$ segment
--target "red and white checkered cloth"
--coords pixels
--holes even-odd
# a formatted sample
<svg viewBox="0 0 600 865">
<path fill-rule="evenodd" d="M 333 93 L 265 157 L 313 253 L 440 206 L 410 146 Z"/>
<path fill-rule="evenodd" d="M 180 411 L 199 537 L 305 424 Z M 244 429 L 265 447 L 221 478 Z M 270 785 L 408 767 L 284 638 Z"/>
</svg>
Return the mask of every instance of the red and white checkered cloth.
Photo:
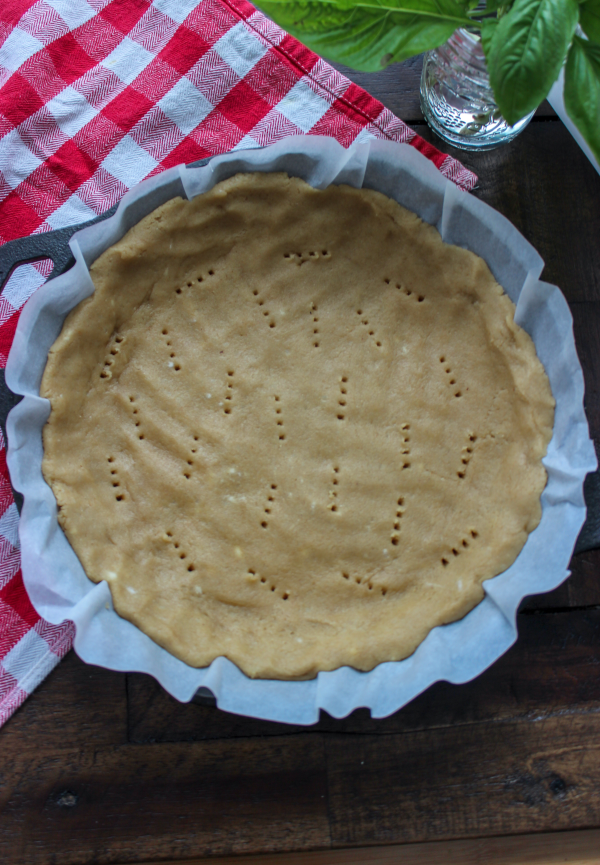
<svg viewBox="0 0 600 865">
<path fill-rule="evenodd" d="M 110 207 L 134 184 L 173 165 L 232 150 L 269 144 L 287 135 L 327 134 L 345 145 L 372 137 L 410 143 L 431 159 L 444 175 L 469 190 L 477 178 L 459 163 L 428 144 L 379 103 L 266 18 L 244 0 L 0 0 L 0 242 L 87 221 Z M 75 630 L 70 622 L 54 627 L 40 618 L 32 607 L 21 581 L 17 513 L 8 479 L 4 441 L 0 438 L 0 719 L 1 725 L 70 648 Z M 0 296 L 0 368 L 5 366 L 20 310 L 27 299 L 44 281 L 52 266 L 46 261 L 19 267 Z"/>
</svg>

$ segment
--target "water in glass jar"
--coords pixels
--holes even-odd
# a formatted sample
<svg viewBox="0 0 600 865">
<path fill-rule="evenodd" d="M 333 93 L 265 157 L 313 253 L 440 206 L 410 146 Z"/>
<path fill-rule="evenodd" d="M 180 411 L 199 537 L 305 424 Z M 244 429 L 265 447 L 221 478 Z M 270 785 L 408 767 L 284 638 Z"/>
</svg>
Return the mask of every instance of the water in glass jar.
<svg viewBox="0 0 600 865">
<path fill-rule="evenodd" d="M 484 150 L 491 149 L 511 140 L 525 128 L 532 116 L 533 112 L 511 127 L 502 117 L 493 96 L 479 34 L 459 28 L 445 44 L 425 54 L 421 82 L 421 106 L 427 122 L 442 139 L 459 148 L 467 150 Z"/>
</svg>

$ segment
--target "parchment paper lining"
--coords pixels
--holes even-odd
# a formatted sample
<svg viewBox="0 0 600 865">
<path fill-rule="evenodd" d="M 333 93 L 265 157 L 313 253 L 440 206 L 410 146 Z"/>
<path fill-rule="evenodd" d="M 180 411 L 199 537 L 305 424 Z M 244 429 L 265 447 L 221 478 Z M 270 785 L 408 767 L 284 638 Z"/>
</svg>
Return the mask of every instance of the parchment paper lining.
<svg viewBox="0 0 600 865">
<path fill-rule="evenodd" d="M 565 580 L 572 551 L 585 517 L 583 480 L 598 465 L 583 408 L 583 376 L 574 345 L 571 314 L 559 288 L 539 281 L 544 261 L 507 219 L 445 179 L 429 161 L 410 146 L 378 141 L 357 144 L 346 150 L 332 139 L 309 136 L 286 139 L 266 148 L 220 155 L 200 169 L 174 168 L 142 183 L 125 195 L 114 217 L 76 233 L 70 243 L 77 263 L 69 272 L 41 287 L 26 304 L 21 316 L 6 369 L 7 386 L 25 397 L 8 418 L 8 464 L 14 486 L 25 496 L 19 529 L 24 583 L 38 614 L 56 625 L 68 618 L 76 623 L 75 650 L 84 661 L 112 669 L 150 673 L 176 698 L 187 702 L 201 686 L 213 691 L 220 709 L 254 717 L 297 724 L 316 723 L 321 707 L 334 717 L 343 717 L 358 707 L 369 707 L 373 717 L 384 717 L 400 708 L 440 678 L 459 684 L 476 677 L 516 641 L 516 612 L 523 596 L 549 591 Z M 95 584 L 88 579 L 58 524 L 55 497 L 41 476 L 42 429 L 50 412 L 49 402 L 39 397 L 39 386 L 49 350 L 59 333 L 66 313 L 94 290 L 87 266 L 145 215 L 176 194 L 191 198 L 240 171 L 286 171 L 318 188 L 340 183 L 382 191 L 438 228 L 444 240 L 468 248 L 483 257 L 502 286 L 517 305 L 516 320 L 531 335 L 548 374 L 557 405 L 554 432 L 545 461 L 549 480 L 542 497 L 542 519 L 511 568 L 483 584 L 487 597 L 461 621 L 434 629 L 410 658 L 382 664 L 367 674 L 345 667 L 305 682 L 251 680 L 227 659 L 217 658 L 208 669 L 195 669 L 184 664 L 114 612 L 107 583 Z"/>
</svg>

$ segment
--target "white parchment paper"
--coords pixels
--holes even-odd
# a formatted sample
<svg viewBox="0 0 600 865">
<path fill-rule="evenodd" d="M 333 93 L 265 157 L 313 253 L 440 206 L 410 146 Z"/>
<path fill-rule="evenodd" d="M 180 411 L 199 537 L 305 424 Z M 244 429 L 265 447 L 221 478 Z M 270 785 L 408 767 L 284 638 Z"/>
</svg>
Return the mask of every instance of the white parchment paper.
<svg viewBox="0 0 600 865">
<path fill-rule="evenodd" d="M 583 493 L 584 476 L 598 466 L 583 407 L 583 376 L 575 349 L 569 308 L 559 289 L 539 280 L 544 261 L 506 218 L 446 180 L 426 158 L 407 145 L 372 140 L 344 149 L 332 139 L 308 136 L 285 139 L 267 148 L 221 155 L 202 168 L 177 167 L 140 184 L 126 195 L 112 218 L 76 233 L 70 243 L 77 264 L 67 273 L 43 285 L 30 299 L 22 312 L 6 370 L 7 386 L 24 397 L 8 418 L 8 462 L 13 484 L 25 497 L 19 529 L 24 582 L 37 613 L 56 625 L 68 618 L 76 624 L 75 650 L 84 661 L 112 669 L 150 673 L 178 700 L 189 701 L 200 686 L 211 690 L 222 710 L 255 717 L 298 724 L 316 723 L 321 708 L 338 718 L 358 707 L 369 707 L 374 717 L 384 717 L 400 708 L 438 679 L 459 683 L 473 679 L 508 649 L 516 638 L 516 611 L 523 596 L 552 590 L 568 576 L 568 562 L 586 514 Z M 240 171 L 286 171 L 318 188 L 341 183 L 380 190 L 437 227 L 444 240 L 470 249 L 484 258 L 498 281 L 517 305 L 516 320 L 531 335 L 548 374 L 557 404 L 554 433 L 545 461 L 549 480 L 542 497 L 542 520 L 509 570 L 484 583 L 485 599 L 462 620 L 433 630 L 409 659 L 382 664 L 367 674 L 345 667 L 304 682 L 251 680 L 226 658 L 217 658 L 208 668 L 195 669 L 178 660 L 113 611 L 108 584 L 90 582 L 58 524 L 55 497 L 41 475 L 42 431 L 51 407 L 38 393 L 48 351 L 60 332 L 65 315 L 94 290 L 87 267 L 144 215 L 177 194 L 191 198 Z"/>
</svg>

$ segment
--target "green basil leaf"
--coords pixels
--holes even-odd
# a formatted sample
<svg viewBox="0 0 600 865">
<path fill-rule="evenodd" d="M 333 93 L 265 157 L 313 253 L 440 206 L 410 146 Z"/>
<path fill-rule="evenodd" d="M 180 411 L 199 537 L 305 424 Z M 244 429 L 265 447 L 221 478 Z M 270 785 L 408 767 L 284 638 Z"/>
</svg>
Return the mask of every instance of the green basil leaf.
<svg viewBox="0 0 600 865">
<path fill-rule="evenodd" d="M 600 44 L 600 0 L 586 0 L 580 6 L 580 23 L 583 30 L 590 40 Z"/>
<path fill-rule="evenodd" d="M 509 12 L 500 19 L 493 35 L 487 58 L 490 81 L 496 100 L 504 118 L 511 125 L 536 108 L 546 96 L 559 74 L 578 22 L 579 9 L 577 0 L 516 0 Z"/>
<path fill-rule="evenodd" d="M 489 18 L 481 20 L 481 41 L 484 53 L 487 59 L 489 54 L 493 37 L 498 24 L 498 18 Z"/>
<path fill-rule="evenodd" d="M 576 36 L 569 52 L 565 70 L 564 101 L 567 112 L 590 147 L 596 158 L 600 163 L 600 46 L 582 39 Z"/>
<path fill-rule="evenodd" d="M 282 27 L 313 50 L 333 61 L 343 63 L 363 71 L 376 71 L 392 62 L 397 62 L 438 46 L 447 40 L 457 28 L 471 23 L 466 14 L 470 0 L 266 0 L 259 3 L 261 9 Z"/>
<path fill-rule="evenodd" d="M 496 11 L 500 9 L 508 9 L 513 1 L 511 0 L 486 0 L 485 14 Z"/>
</svg>

